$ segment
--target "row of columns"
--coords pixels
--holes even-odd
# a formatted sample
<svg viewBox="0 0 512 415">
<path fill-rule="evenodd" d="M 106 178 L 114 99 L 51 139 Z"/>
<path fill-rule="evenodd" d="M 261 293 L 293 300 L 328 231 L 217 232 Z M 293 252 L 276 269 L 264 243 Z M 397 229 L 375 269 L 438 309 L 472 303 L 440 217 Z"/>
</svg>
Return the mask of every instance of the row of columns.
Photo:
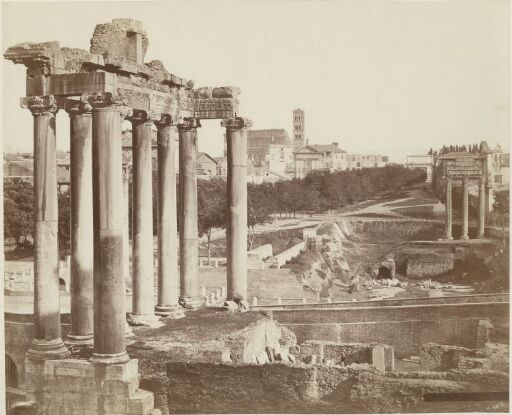
<svg viewBox="0 0 512 415">
<path fill-rule="evenodd" d="M 168 115 L 164 114 L 155 121 L 149 118 L 145 112 L 133 112 L 114 100 L 110 94 L 100 95 L 67 102 L 66 108 L 70 116 L 71 190 L 71 328 L 68 340 L 72 344 L 83 344 L 94 340 L 92 361 L 102 363 L 120 363 L 128 360 L 125 348 L 126 319 L 125 304 L 125 277 L 128 271 L 128 192 L 126 175 L 123 182 L 121 135 L 121 122 L 125 117 L 133 123 L 133 235 L 132 312 L 128 319 L 133 324 L 148 324 L 157 319 L 155 314 L 180 316 L 180 306 L 191 308 L 199 307 L 202 303 L 199 293 L 196 164 L 198 119 L 189 118 L 178 124 Z M 35 326 L 34 338 L 28 353 L 31 358 L 58 358 L 68 356 L 69 352 L 61 338 L 58 275 L 58 249 L 57 226 L 58 220 L 55 131 L 55 115 L 59 108 L 53 96 L 29 97 L 26 105 L 34 115 L 35 274 L 34 304 Z M 246 128 L 251 125 L 247 119 L 238 118 L 222 121 L 227 130 L 228 150 L 228 263 L 227 298 L 238 301 L 247 299 L 246 239 L 247 228 L 246 149 Z M 154 305 L 151 128 L 154 121 L 158 131 L 158 302 Z M 176 135 L 179 135 L 180 187 L 180 274 L 178 279 L 177 270 L 176 175 L 174 162 Z"/>
<path fill-rule="evenodd" d="M 469 239 L 468 233 L 469 223 L 469 216 L 468 212 L 469 204 L 469 179 L 463 176 L 462 181 L 462 217 L 462 233 L 460 239 L 465 240 Z M 451 176 L 447 176 L 446 187 L 446 210 L 445 233 L 445 239 L 449 240 L 453 240 L 452 231 L 452 214 L 453 212 L 452 197 L 453 177 Z M 478 225 L 477 238 L 484 238 L 485 232 L 486 189 L 484 176 L 479 179 L 479 208 Z"/>
</svg>

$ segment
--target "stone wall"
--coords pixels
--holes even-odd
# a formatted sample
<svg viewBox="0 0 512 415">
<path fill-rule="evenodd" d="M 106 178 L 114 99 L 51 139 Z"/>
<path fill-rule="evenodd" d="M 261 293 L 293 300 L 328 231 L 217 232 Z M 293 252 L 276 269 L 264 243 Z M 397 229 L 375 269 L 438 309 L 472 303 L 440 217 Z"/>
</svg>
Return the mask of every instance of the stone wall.
<svg viewBox="0 0 512 415">
<path fill-rule="evenodd" d="M 351 233 L 363 239 L 374 240 L 381 242 L 396 241 L 435 240 L 443 236 L 444 225 L 440 222 L 416 220 L 354 220 L 351 218 L 349 225 Z"/>
<path fill-rule="evenodd" d="M 336 309 L 318 309 L 274 310 L 273 315 L 275 320 L 287 327 L 295 333 L 299 344 L 309 340 L 320 340 L 344 343 L 363 343 L 380 342 L 394 347 L 396 357 L 400 358 L 418 355 L 421 344 L 431 341 L 438 343 L 473 348 L 482 343 L 481 320 L 490 320 L 493 325 L 502 322 L 508 322 L 508 303 L 490 303 L 488 304 L 450 304 L 386 307 L 344 308 Z M 492 337 L 492 329 L 488 334 Z"/>
<path fill-rule="evenodd" d="M 314 341 L 308 341 L 300 345 L 300 350 L 299 359 L 306 363 L 310 363 L 314 360 L 318 363 L 324 363 L 330 365 L 337 365 L 366 364 L 378 366 L 381 370 L 385 371 L 394 370 L 394 352 L 392 346 L 375 343 L 340 343 L 316 340 Z M 373 353 L 377 348 L 379 352 L 383 352 L 383 356 L 378 356 L 379 353 Z"/>
<path fill-rule="evenodd" d="M 94 364 L 85 359 L 69 359 L 38 361 L 27 359 L 25 363 L 27 376 L 26 382 L 27 400 L 36 402 L 38 413 L 47 414 L 86 415 L 117 414 L 142 415 L 157 414 L 154 410 L 154 402 L 153 393 L 139 388 L 138 367 L 138 361 L 133 359 L 126 363 L 109 365 Z"/>
<path fill-rule="evenodd" d="M 155 405 L 163 414 L 176 413 L 357 413 L 380 412 L 413 412 L 418 405 L 422 404 L 422 395 L 426 393 L 478 391 L 485 387 L 500 390 L 507 380 L 507 374 L 493 371 L 470 371 L 426 373 L 383 373 L 368 366 L 354 365 L 344 367 L 338 366 L 295 364 L 248 365 L 190 364 L 175 362 L 167 364 L 166 377 L 148 379 L 143 372 L 141 379 L 141 386 L 155 393 Z M 459 404 L 460 410 L 470 410 L 471 402 Z"/>
<path fill-rule="evenodd" d="M 454 266 L 454 254 L 446 254 L 442 255 L 436 254 L 420 254 L 412 256 L 407 259 L 406 276 L 414 279 L 427 278 L 440 275 L 446 272 L 453 270 Z"/>
<path fill-rule="evenodd" d="M 284 265 L 288 261 L 289 261 L 297 256 L 303 251 L 306 249 L 306 243 L 307 242 L 303 241 L 284 251 L 274 256 L 274 258 L 277 262 L 278 267 L 280 267 Z"/>
</svg>

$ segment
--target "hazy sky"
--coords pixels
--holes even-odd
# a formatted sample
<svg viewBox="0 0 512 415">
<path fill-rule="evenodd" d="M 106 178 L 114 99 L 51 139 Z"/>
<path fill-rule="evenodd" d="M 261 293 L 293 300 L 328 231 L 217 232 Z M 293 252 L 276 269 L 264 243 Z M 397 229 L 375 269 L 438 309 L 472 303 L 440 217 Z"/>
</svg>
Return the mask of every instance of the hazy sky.
<svg viewBox="0 0 512 415">
<path fill-rule="evenodd" d="M 387 154 L 395 161 L 403 161 L 406 154 L 420 154 L 444 144 L 467 144 L 486 139 L 492 145 L 499 142 L 507 150 L 509 134 L 509 1 L 291 1 L 197 1 L 88 3 L 3 3 L 3 50 L 17 43 L 57 40 L 64 46 L 88 49 L 95 24 L 108 22 L 117 17 L 130 17 L 141 20 L 151 42 L 145 60 L 157 59 L 162 60 L 168 71 L 182 77 L 195 80 L 196 86 L 240 86 L 241 114 L 253 120 L 254 128 L 284 128 L 292 135 L 292 110 L 300 106 L 306 113 L 306 135 L 310 143 L 328 143 L 336 141 L 345 151 Z M 29 111 L 19 108 L 19 97 L 25 94 L 25 72 L 23 67 L 4 60 L 3 77 L 4 145 L 11 150 L 32 151 L 32 118 Z M 204 122 L 199 132 L 199 148 L 215 156 L 223 152 L 223 131 L 218 120 Z M 58 148 L 68 149 L 69 124 L 66 113 L 58 113 Z"/>
</svg>

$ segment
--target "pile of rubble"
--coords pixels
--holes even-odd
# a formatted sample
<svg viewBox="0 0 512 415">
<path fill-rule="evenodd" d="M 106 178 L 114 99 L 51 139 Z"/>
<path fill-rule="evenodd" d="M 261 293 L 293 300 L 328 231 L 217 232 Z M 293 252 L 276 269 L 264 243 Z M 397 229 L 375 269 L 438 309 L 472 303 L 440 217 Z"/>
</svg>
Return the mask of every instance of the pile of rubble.
<svg viewBox="0 0 512 415">
<path fill-rule="evenodd" d="M 449 284 L 443 284 L 436 281 L 433 281 L 429 279 L 419 282 L 418 285 L 420 288 L 431 289 L 453 288 L 453 286 Z"/>
</svg>

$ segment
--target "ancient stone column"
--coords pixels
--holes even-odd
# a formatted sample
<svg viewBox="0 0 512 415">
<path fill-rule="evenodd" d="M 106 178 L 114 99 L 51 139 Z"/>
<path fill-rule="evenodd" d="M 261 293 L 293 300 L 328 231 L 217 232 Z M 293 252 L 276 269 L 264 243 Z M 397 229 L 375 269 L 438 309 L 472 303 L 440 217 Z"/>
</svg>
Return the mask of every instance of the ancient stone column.
<svg viewBox="0 0 512 415">
<path fill-rule="evenodd" d="M 226 232 L 227 244 L 227 299 L 238 302 L 247 300 L 247 181 L 246 177 L 247 169 L 247 130 L 252 124 L 248 119 L 238 118 L 223 120 L 222 124 L 226 129 L 228 174 L 227 175 L 227 191 L 228 219 Z"/>
<path fill-rule="evenodd" d="M 129 358 L 125 349 L 125 324 L 126 324 L 123 259 L 123 228 L 125 223 L 123 216 L 122 156 L 121 135 L 121 112 L 125 107 L 116 103 L 114 98 L 109 94 L 100 94 L 91 98 L 93 122 L 93 186 L 94 236 L 94 349 L 90 361 L 97 363 L 110 364 L 126 362 Z"/>
<path fill-rule="evenodd" d="M 71 329 L 68 335 L 68 343 L 75 345 L 93 344 L 93 235 L 92 231 L 93 225 L 92 164 L 92 121 L 91 106 L 86 102 L 68 101 L 68 111 L 70 118 L 70 171 L 71 193 Z"/>
<path fill-rule="evenodd" d="M 129 213 L 129 202 L 130 170 L 129 166 L 123 166 L 123 216 L 124 220 L 123 233 L 123 265 L 124 275 L 125 281 L 129 279 L 131 275 L 130 273 L 129 242 L 129 228 L 130 224 Z"/>
<path fill-rule="evenodd" d="M 61 338 L 59 284 L 58 217 L 58 207 L 56 161 L 56 127 L 55 116 L 58 109 L 57 104 L 53 96 L 34 96 L 24 100 L 21 104 L 31 110 L 34 120 L 34 279 L 34 337 L 27 353 L 29 358 L 38 359 L 51 359 L 67 357 L 69 353 Z"/>
<path fill-rule="evenodd" d="M 447 176 L 446 183 L 446 209 L 445 232 L 445 239 L 449 240 L 453 240 L 452 233 L 452 180 L 453 182 L 452 176 Z"/>
<path fill-rule="evenodd" d="M 176 179 L 175 156 L 177 132 L 177 128 L 172 119 L 169 115 L 162 115 L 161 119 L 156 121 L 158 146 L 158 300 L 155 310 L 155 314 L 163 316 L 171 316 L 175 318 L 184 317 L 183 312 L 178 303 L 180 292 L 180 280 L 178 272 L 177 220 L 176 191 Z"/>
<path fill-rule="evenodd" d="M 484 238 L 485 232 L 485 213 L 486 209 L 485 180 L 482 176 L 479 181 L 479 211 L 478 234 L 477 238 Z"/>
<path fill-rule="evenodd" d="M 200 297 L 199 285 L 198 262 L 197 183 L 196 172 L 197 150 L 197 129 L 200 125 L 199 119 L 185 118 L 182 123 L 178 124 L 179 140 L 179 188 L 180 208 L 179 217 L 180 239 L 180 305 L 186 308 L 196 308 L 201 306 L 203 301 Z"/>
<path fill-rule="evenodd" d="M 153 223 L 152 200 L 152 129 L 153 122 L 145 112 L 136 112 L 132 118 L 132 184 L 133 188 L 132 209 L 133 226 L 132 231 L 132 260 L 133 264 L 132 277 L 132 310 L 128 318 L 129 325 L 152 325 L 158 320 L 154 313 L 154 279 L 153 256 Z"/>
<path fill-rule="evenodd" d="M 468 182 L 465 176 L 462 180 L 462 185 L 463 207 L 462 205 L 463 210 L 463 214 L 462 233 L 460 238 L 461 240 L 465 240 L 469 239 L 468 234 Z"/>
</svg>

